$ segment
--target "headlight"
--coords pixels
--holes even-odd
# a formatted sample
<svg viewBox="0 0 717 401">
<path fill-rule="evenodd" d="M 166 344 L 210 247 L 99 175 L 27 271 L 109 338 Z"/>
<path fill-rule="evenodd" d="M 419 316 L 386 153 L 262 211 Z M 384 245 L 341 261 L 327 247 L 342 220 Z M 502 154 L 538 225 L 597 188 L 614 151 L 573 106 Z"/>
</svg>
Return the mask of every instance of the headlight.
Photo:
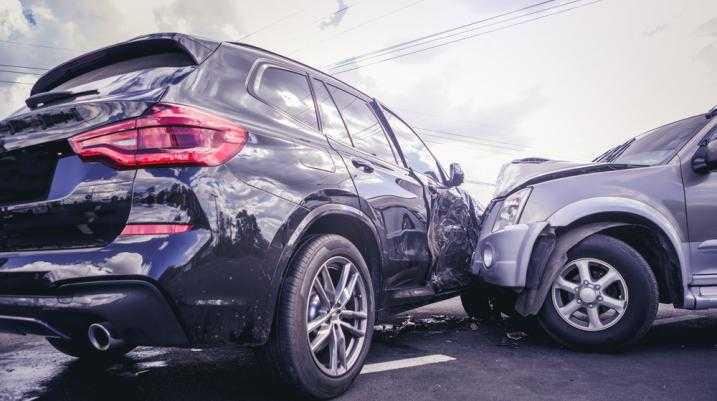
<svg viewBox="0 0 717 401">
<path fill-rule="evenodd" d="M 493 226 L 492 233 L 511 225 L 517 224 L 519 220 L 525 205 L 531 192 L 532 188 L 528 187 L 509 196 L 503 203 Z"/>
</svg>

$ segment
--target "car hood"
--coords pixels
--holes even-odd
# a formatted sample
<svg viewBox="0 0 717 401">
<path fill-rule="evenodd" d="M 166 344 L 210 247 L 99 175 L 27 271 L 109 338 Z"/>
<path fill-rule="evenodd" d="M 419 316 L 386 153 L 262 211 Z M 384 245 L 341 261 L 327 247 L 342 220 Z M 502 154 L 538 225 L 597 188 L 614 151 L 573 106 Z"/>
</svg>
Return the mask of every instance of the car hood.
<svg viewBox="0 0 717 401">
<path fill-rule="evenodd" d="M 498 198 L 503 197 L 515 191 L 524 187 L 546 181 L 572 176 L 599 172 L 621 170 L 632 168 L 643 167 L 636 165 L 605 163 L 586 163 L 561 161 L 537 158 L 529 158 L 517 160 L 507 163 L 502 167 L 496 182 L 496 188 L 494 197 Z"/>
</svg>

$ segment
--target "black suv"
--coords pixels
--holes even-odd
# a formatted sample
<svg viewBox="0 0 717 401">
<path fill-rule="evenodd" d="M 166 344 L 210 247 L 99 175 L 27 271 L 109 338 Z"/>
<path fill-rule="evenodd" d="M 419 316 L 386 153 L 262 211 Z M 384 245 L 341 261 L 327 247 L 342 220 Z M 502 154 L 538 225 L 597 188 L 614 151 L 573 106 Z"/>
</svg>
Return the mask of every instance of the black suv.
<svg viewBox="0 0 717 401">
<path fill-rule="evenodd" d="M 464 173 L 453 164 L 448 177 L 424 143 L 406 123 L 378 101 L 336 79 L 300 63 L 248 45 L 216 42 L 179 34 L 152 34 L 85 54 L 50 70 L 36 82 L 24 107 L 0 123 L 0 331 L 46 336 L 54 348 L 73 356 L 99 359 L 121 355 L 140 345 L 190 347 L 232 343 L 260 346 L 268 367 L 294 391 L 322 399 L 343 393 L 360 371 L 369 348 L 374 322 L 390 314 L 454 295 L 471 282 L 470 258 L 479 233 L 478 212 L 471 198 L 457 188 Z"/>
</svg>

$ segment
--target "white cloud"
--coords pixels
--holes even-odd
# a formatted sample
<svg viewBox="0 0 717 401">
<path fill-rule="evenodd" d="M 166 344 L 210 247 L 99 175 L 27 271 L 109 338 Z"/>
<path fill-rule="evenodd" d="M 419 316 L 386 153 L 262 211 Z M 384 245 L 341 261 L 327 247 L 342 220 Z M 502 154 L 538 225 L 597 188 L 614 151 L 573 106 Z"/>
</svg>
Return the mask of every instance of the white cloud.
<svg viewBox="0 0 717 401">
<path fill-rule="evenodd" d="M 0 39 L 7 39 L 12 33 L 17 32 L 27 33 L 30 29 L 30 24 L 23 14 L 23 10 L 22 6 L 18 1 L 8 0 L 0 0 Z"/>
<path fill-rule="evenodd" d="M 717 2 L 706 0 L 679 2 L 668 0 L 605 0 L 600 3 L 424 52 L 346 73 L 339 76 L 379 98 L 414 125 L 471 136 L 483 141 L 504 141 L 531 148 L 518 152 L 433 138 L 432 148 L 447 166 L 451 160 L 462 163 L 470 180 L 493 181 L 501 163 L 513 158 L 536 155 L 564 159 L 588 159 L 625 138 L 667 122 L 712 108 L 717 87 Z M 158 30 L 177 31 L 223 39 L 240 39 L 295 57 L 317 67 L 531 4 L 531 0 L 474 1 L 470 0 L 437 1 L 323 0 L 237 2 L 226 0 L 207 2 L 180 0 L 101 2 L 86 0 L 63 2 L 44 0 L 0 0 L 0 39 L 78 49 L 70 51 L 0 44 L 0 60 L 6 64 L 53 66 L 84 49 L 90 49 Z M 0 116 L 20 106 L 29 88 L 18 85 L 0 85 Z M 0 80 L 33 80 L 32 76 L 0 74 Z M 334 13 L 343 6 L 348 7 L 339 16 Z"/>
<path fill-rule="evenodd" d="M 153 12 L 158 30 L 167 31 L 190 32 L 196 34 L 221 40 L 231 40 L 236 38 L 241 34 L 243 21 L 246 17 L 242 3 L 230 0 L 216 0 L 209 2 L 189 0 L 175 0 L 170 3 L 156 8 Z"/>
</svg>

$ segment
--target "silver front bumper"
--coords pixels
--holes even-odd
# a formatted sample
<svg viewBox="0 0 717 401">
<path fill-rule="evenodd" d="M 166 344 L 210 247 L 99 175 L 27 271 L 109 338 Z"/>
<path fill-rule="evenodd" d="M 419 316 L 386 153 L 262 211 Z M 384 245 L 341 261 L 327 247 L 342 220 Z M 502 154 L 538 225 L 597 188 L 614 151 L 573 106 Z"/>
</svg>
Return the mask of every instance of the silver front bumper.
<svg viewBox="0 0 717 401">
<path fill-rule="evenodd" d="M 538 237 L 547 226 L 548 222 L 537 222 L 528 224 L 520 224 L 509 226 L 502 230 L 493 233 L 489 232 L 493 224 L 486 225 L 473 255 L 472 268 L 473 272 L 483 281 L 490 284 L 517 289 L 525 288 L 527 271 L 533 247 Z M 493 260 L 490 266 L 485 266 L 483 257 L 486 250 L 493 253 Z"/>
</svg>

